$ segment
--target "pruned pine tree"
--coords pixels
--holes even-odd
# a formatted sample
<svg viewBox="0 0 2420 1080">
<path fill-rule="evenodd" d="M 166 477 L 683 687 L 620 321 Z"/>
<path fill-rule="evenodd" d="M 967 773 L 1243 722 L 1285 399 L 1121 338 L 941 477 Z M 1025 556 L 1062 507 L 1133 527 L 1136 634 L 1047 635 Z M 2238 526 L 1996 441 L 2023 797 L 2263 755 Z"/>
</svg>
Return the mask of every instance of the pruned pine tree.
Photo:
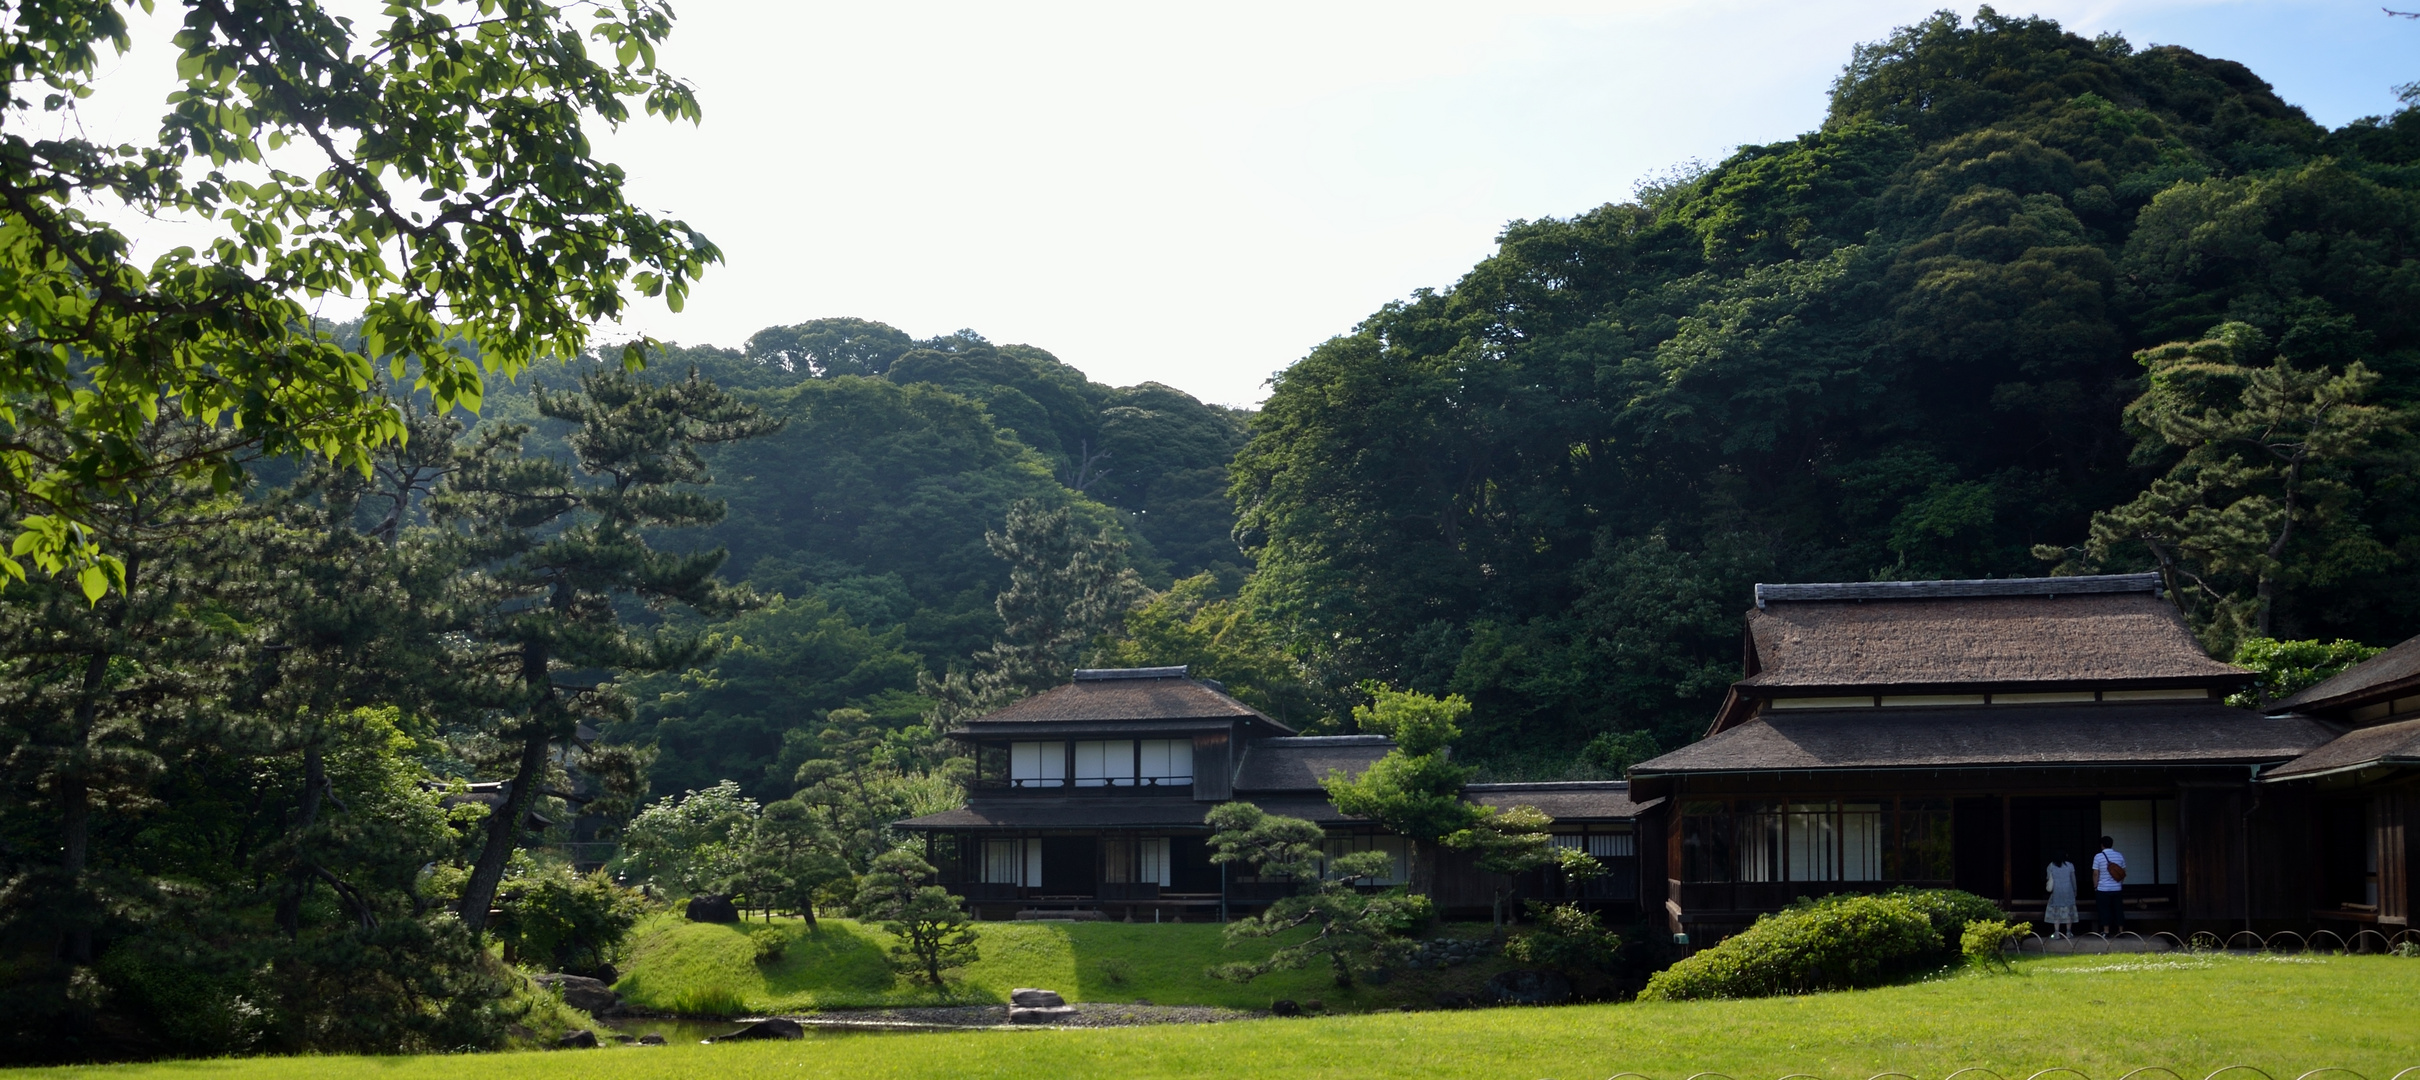
<svg viewBox="0 0 2420 1080">
<path fill-rule="evenodd" d="M 1263 879 L 1295 882 L 1300 891 L 1271 904 L 1263 913 L 1227 924 L 1228 942 L 1274 938 L 1307 928 L 1308 936 L 1295 936 L 1257 962 L 1237 962 L 1211 968 L 1212 977 L 1242 982 L 1273 972 L 1326 961 L 1339 988 L 1351 988 L 1356 974 L 1379 969 L 1406 956 L 1413 946 L 1400 931 L 1427 918 L 1432 910 L 1426 897 L 1399 892 L 1367 894 L 1357 886 L 1390 873 L 1392 855 L 1372 850 L 1328 858 L 1322 848 L 1324 829 L 1307 820 L 1269 814 L 1248 802 L 1229 802 L 1210 811 L 1212 862 L 1247 868 Z"/>
<path fill-rule="evenodd" d="M 1550 830 L 1553 818 L 1533 806 L 1515 806 L 1508 808 L 1478 807 L 1474 823 L 1443 838 L 1442 845 L 1471 853 L 1479 871 L 1500 876 L 1492 895 L 1493 926 L 1500 931 L 1505 923 L 1505 903 L 1518 892 L 1518 876 L 1550 867 L 1560 869 L 1568 881 L 1586 880 L 1602 874 L 1602 864 L 1581 849 L 1556 847 Z"/>
<path fill-rule="evenodd" d="M 654 383 L 620 371 L 585 376 L 578 393 L 536 393 L 541 415 L 576 425 L 567 440 L 574 460 L 569 464 L 524 456 L 525 425 L 483 427 L 433 506 L 438 521 L 455 528 L 469 565 L 480 569 L 465 582 L 469 645 L 460 659 L 468 688 L 485 700 L 509 785 L 494 807 L 456 909 L 466 926 L 480 929 L 539 792 L 557 768 L 557 754 L 582 754 L 589 769 L 636 780 L 629 762 L 601 760 L 614 748 L 585 746 L 577 737 L 581 723 L 625 717 L 629 705 L 608 683 L 579 681 L 581 673 L 666 671 L 698 663 L 707 649 L 695 635 L 637 629 L 626 622 L 616 602 L 632 599 L 653 607 L 680 605 L 706 615 L 726 615 L 752 604 L 752 594 L 719 581 L 722 549 L 686 555 L 657 551 L 646 538 L 651 530 L 708 526 L 721 518 L 724 504 L 693 489 L 711 479 L 697 448 L 764 435 L 780 426 L 693 373 L 684 382 Z"/>
<path fill-rule="evenodd" d="M 978 932 L 965 912 L 959 899 L 938 885 L 926 883 L 936 874 L 934 868 L 909 850 L 893 850 L 878 858 L 863 878 L 854 906 L 861 917 L 879 921 L 897 940 L 890 952 L 895 969 L 919 977 L 936 989 L 944 984 L 944 971 L 973 963 L 978 957 Z"/>
<path fill-rule="evenodd" d="M 753 842 L 743 862 L 758 888 L 757 903 L 768 911 L 781 907 L 801 913 L 811 932 L 818 929 L 816 906 L 818 894 L 827 887 L 853 877 L 848 863 L 828 849 L 828 844 L 810 809 L 795 798 L 766 804 L 755 824 Z"/>
</svg>

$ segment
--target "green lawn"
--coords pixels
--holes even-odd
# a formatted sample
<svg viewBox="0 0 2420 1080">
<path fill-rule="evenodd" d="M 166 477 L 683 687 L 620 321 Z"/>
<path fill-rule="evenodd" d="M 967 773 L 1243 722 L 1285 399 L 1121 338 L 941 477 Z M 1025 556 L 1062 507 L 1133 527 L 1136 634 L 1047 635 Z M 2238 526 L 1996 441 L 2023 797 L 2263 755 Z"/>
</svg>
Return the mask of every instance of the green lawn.
<svg viewBox="0 0 2420 1080">
<path fill-rule="evenodd" d="M 1825 1080 L 1862 1080 L 1888 1070 L 1939 1080 L 1961 1067 L 1985 1066 L 2012 1080 L 2058 1065 L 2108 1080 L 2137 1067 L 2162 1066 L 2196 1080 L 2225 1065 L 2251 1064 L 2282 1080 L 2325 1066 L 2353 1069 L 2374 1080 L 2420 1062 L 2420 961 L 2372 957 L 2309 959 L 2063 957 L 2019 962 L 2016 975 L 1958 975 L 1880 990 L 1767 1000 L 1386 1014 L 1138 1029 L 825 1036 L 794 1042 L 389 1059 L 261 1059 L 30 1071 L 5 1075 L 157 1080 L 371 1078 L 378 1080 L 776 1080 L 882 1080 L 892 1078 L 1310 1080 L 1383 1076 L 1392 1080 L 1600 1080 L 1625 1071 L 1667 1080 L 1711 1070 L 1744 1080 L 1771 1080 L 1799 1072 Z"/>
<path fill-rule="evenodd" d="M 748 936 L 761 922 L 737 926 L 691 923 L 676 916 L 656 916 L 639 926 L 617 990 L 633 1005 L 682 1013 L 779 1012 L 945 1002 L 1004 1002 L 1010 989 L 1027 985 L 1058 990 L 1072 1001 L 1207 1005 L 1263 1010 L 1275 999 L 1320 1000 L 1333 1010 L 1357 1010 L 1432 1003 L 1441 990 L 1472 990 L 1506 965 L 1502 960 L 1399 976 L 1385 985 L 1338 992 L 1326 971 L 1284 972 L 1243 985 L 1211 979 L 1205 973 L 1210 966 L 1266 953 L 1267 942 L 1225 949 L 1221 926 L 1215 924 L 981 923 L 980 961 L 955 973 L 955 984 L 941 994 L 893 974 L 884 956 L 891 937 L 877 928 L 829 918 L 812 934 L 797 919 L 774 923 L 793 937 L 783 960 L 757 965 Z M 1486 926 L 1452 925 L 1442 933 L 1484 937 Z"/>
</svg>

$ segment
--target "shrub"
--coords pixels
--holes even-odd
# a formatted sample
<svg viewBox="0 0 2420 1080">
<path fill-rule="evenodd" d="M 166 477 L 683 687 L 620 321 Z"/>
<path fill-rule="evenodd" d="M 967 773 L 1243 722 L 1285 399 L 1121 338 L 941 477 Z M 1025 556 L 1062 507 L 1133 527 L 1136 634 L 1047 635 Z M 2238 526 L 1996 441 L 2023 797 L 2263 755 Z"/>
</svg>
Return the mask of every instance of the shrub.
<svg viewBox="0 0 2420 1080">
<path fill-rule="evenodd" d="M 2005 968 L 2007 964 L 2005 949 L 2009 943 L 2021 938 L 2032 930 L 2029 924 L 2018 922 L 2004 922 L 1996 918 L 1985 920 L 1978 920 L 1967 923 L 1961 934 L 1961 950 L 1970 966 Z"/>
<path fill-rule="evenodd" d="M 1749 930 L 1656 974 L 1639 996 L 1643 1001 L 1749 997 L 1874 986 L 1938 962 L 1943 940 L 1927 917 L 1908 896 L 1835 896 L 1761 918 Z"/>
<path fill-rule="evenodd" d="M 1503 949 L 1507 956 L 1520 964 L 1552 969 L 1569 976 L 1598 974 L 1610 970 L 1619 959 L 1623 938 L 1602 926 L 1596 915 L 1571 904 L 1547 905 L 1533 900 L 1527 905 L 1535 923 L 1534 929 L 1513 938 Z"/>
<path fill-rule="evenodd" d="M 499 912 L 491 927 L 497 939 L 503 944 L 507 960 L 570 973 L 605 977 L 644 906 L 637 892 L 619 887 L 601 872 L 578 877 L 565 868 L 540 868 L 506 880 L 497 902 Z"/>
<path fill-rule="evenodd" d="M 2004 914 L 1996 903 L 1979 895 L 1954 889 L 1926 889 L 1900 886 L 1881 895 L 1905 901 L 1926 918 L 1940 941 L 1941 962 L 1949 963 L 1957 960 L 1965 927 L 1973 921 L 1999 921 Z M 1834 894 L 1818 898 L 1801 899 L 1790 906 L 1788 911 L 1812 911 L 1860 898 L 1870 894 Z"/>
<path fill-rule="evenodd" d="M 784 930 L 774 927 L 763 927 L 752 930 L 749 935 L 756 964 L 766 964 L 776 962 L 784 957 L 791 936 Z"/>
</svg>

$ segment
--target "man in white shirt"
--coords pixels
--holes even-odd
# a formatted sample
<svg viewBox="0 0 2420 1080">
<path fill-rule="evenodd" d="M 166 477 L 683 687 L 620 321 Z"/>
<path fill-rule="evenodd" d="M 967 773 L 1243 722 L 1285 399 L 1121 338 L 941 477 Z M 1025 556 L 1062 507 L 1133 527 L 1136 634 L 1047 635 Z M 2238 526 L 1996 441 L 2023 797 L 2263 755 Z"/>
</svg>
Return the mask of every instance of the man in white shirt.
<svg viewBox="0 0 2420 1080">
<path fill-rule="evenodd" d="M 2126 862 L 2122 853 L 2115 849 L 2112 837 L 2102 836 L 2099 840 L 2101 849 L 2094 857 L 2092 867 L 2095 880 L 2096 920 L 2099 931 L 2106 936 L 2114 936 L 2124 930 L 2124 916 L 2122 902 L 2123 883 L 2126 873 Z"/>
</svg>

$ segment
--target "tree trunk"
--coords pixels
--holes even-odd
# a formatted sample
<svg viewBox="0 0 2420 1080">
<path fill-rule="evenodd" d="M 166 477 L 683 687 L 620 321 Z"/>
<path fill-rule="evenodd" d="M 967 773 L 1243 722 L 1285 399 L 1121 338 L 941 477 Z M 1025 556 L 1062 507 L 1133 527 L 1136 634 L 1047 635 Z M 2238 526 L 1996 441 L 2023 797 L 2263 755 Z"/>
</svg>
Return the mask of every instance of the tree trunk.
<svg viewBox="0 0 2420 1080">
<path fill-rule="evenodd" d="M 324 761 L 320 747 L 315 741 L 305 752 L 306 779 L 296 824 L 297 846 L 286 892 L 280 899 L 276 913 L 276 922 L 291 940 L 299 935 L 300 909 L 314 877 L 308 854 L 303 848 L 308 834 L 315 824 L 325 785 Z"/>
<path fill-rule="evenodd" d="M 91 740 L 111 658 L 115 655 L 116 636 L 123 628 L 131 606 L 140 563 L 139 555 L 125 560 L 123 591 L 112 613 L 104 620 L 102 640 L 87 661 L 74 716 L 67 756 L 69 764 L 58 785 L 61 804 L 61 866 L 65 887 L 80 894 L 90 859 L 91 794 L 90 790 Z M 92 933 L 83 916 L 93 905 L 81 902 L 75 904 L 75 924 L 65 928 L 57 951 L 61 959 L 80 966 L 93 962 Z"/>
<path fill-rule="evenodd" d="M 486 841 L 466 883 L 456 911 L 464 925 L 475 933 L 482 932 L 509 858 L 518 841 L 527 810 L 534 797 L 537 780 L 553 740 L 542 727 L 525 738 L 518 767 L 501 801 L 488 819 Z"/>
</svg>

